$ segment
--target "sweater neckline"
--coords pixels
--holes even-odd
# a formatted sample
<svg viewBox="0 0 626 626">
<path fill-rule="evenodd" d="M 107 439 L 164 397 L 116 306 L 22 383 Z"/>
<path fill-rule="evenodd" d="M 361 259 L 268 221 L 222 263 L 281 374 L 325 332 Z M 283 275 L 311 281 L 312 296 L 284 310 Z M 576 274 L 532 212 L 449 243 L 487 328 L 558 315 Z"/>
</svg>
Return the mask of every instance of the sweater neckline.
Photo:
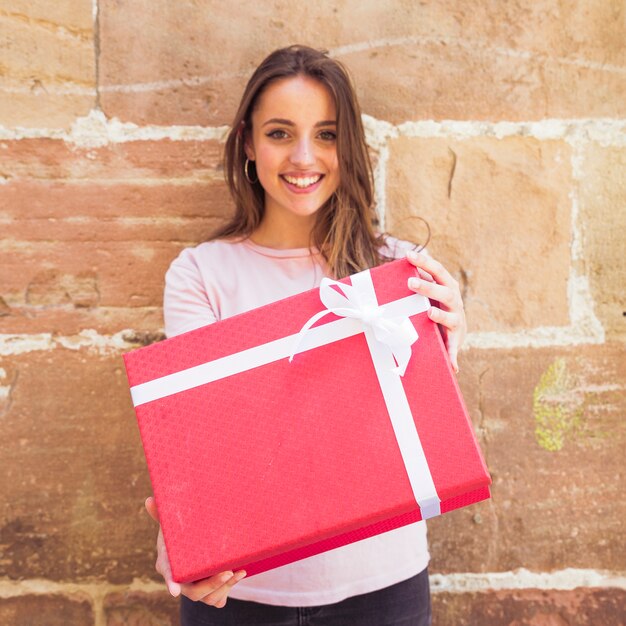
<svg viewBox="0 0 626 626">
<path fill-rule="evenodd" d="M 280 249 L 263 246 L 255 243 L 249 239 L 245 239 L 242 243 L 252 250 L 264 256 L 279 258 L 293 258 L 310 257 L 319 254 L 319 250 L 315 247 L 291 248 Z"/>
</svg>

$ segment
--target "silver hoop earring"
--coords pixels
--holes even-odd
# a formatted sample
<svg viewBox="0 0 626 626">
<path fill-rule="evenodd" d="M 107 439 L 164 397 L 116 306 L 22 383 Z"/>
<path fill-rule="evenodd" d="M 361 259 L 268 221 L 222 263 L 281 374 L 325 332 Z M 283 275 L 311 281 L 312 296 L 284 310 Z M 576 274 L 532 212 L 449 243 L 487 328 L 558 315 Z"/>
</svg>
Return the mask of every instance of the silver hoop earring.
<svg viewBox="0 0 626 626">
<path fill-rule="evenodd" d="M 246 158 L 244 166 L 244 174 L 247 181 L 252 185 L 258 182 L 258 177 L 254 180 L 251 179 L 249 172 L 249 168 L 250 160 Z"/>
</svg>

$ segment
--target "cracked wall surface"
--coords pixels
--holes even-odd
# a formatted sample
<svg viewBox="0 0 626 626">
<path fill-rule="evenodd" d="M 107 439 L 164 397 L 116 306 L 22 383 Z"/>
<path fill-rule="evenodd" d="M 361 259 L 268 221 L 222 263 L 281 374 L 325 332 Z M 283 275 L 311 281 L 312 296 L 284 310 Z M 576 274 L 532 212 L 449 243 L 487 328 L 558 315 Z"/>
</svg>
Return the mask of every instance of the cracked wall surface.
<svg viewBox="0 0 626 626">
<path fill-rule="evenodd" d="M 168 596 L 154 571 L 155 527 L 142 508 L 150 487 L 121 359 L 123 352 L 163 338 L 161 303 L 164 271 L 182 248 L 204 241 L 232 210 L 220 163 L 223 142 L 241 90 L 255 65 L 273 48 L 297 42 L 323 47 L 349 67 L 356 85 L 374 167 L 377 209 L 382 226 L 393 234 L 421 243 L 431 234 L 428 249 L 461 282 L 470 331 L 460 359 L 459 381 L 493 480 L 493 499 L 429 521 L 433 601 L 436 624 L 618 624 L 626 611 L 624 506 L 626 285 L 626 10 L 621 2 L 437 2 L 329 0 L 297 5 L 279 0 L 259 4 L 149 0 L 0 0 L 0 457 L 4 471 L 0 477 L 0 623 L 93 624 L 177 624 L 177 602 Z"/>
</svg>

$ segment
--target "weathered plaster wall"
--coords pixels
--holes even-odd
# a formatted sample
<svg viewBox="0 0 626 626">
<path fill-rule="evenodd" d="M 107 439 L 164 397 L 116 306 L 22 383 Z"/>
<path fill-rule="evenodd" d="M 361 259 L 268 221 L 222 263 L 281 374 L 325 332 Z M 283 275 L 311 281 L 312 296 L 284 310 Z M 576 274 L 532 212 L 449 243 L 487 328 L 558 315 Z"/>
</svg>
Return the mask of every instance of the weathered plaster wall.
<svg viewBox="0 0 626 626">
<path fill-rule="evenodd" d="M 224 133 L 249 72 L 273 48 L 295 42 L 326 47 L 354 72 L 376 168 L 378 210 L 385 228 L 402 237 L 422 239 L 424 217 L 434 233 L 429 248 L 461 280 L 471 329 L 461 360 L 460 381 L 494 481 L 492 500 L 430 522 L 435 624 L 622 624 L 626 608 L 624 498 L 626 340 L 624 243 L 626 236 L 626 9 L 621 1 L 438 2 L 323 0 L 313 3 L 279 0 L 262 3 L 177 0 L 0 0 L 0 464 L 0 624 L 176 624 L 176 602 L 164 592 L 153 569 L 154 527 L 141 507 L 150 488 L 121 361 L 123 351 L 160 338 L 163 272 L 182 247 L 202 241 L 231 209 L 219 162 Z"/>
</svg>

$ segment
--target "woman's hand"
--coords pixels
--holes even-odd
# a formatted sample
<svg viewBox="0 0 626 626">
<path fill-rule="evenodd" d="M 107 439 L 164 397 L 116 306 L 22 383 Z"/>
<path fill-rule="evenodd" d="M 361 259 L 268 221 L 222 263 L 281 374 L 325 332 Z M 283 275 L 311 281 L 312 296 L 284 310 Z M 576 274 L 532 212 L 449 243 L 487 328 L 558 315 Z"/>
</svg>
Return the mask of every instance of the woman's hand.
<svg viewBox="0 0 626 626">
<path fill-rule="evenodd" d="M 228 571 L 192 583 L 180 584 L 172 580 L 171 569 L 161 529 L 159 528 L 157 543 L 157 550 L 156 571 L 162 575 L 169 591 L 174 598 L 181 594 L 195 601 L 199 601 L 217 608 L 223 608 L 226 604 L 228 595 L 233 586 L 247 574 L 242 570 L 236 572 Z M 159 522 L 158 514 L 154 497 L 149 497 L 145 502 L 145 506 L 149 514 L 155 521 Z"/>
<path fill-rule="evenodd" d="M 428 312 L 429 318 L 443 327 L 445 343 L 453 369 L 458 373 L 458 352 L 467 332 L 464 309 L 459 284 L 450 274 L 441 263 L 424 254 L 413 251 L 409 251 L 406 258 L 417 268 L 420 278 L 413 277 L 408 280 L 408 288 L 435 301 L 440 306 L 431 306 Z"/>
</svg>

